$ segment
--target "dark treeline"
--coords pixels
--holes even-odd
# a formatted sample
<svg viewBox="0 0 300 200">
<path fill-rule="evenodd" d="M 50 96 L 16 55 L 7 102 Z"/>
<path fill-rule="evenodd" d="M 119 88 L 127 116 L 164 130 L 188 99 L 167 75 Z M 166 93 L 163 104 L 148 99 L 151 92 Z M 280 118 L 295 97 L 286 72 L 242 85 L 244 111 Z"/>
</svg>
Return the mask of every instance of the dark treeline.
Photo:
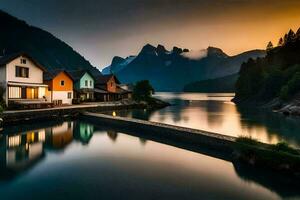
<svg viewBox="0 0 300 200">
<path fill-rule="evenodd" d="M 242 64 L 239 74 L 240 75 L 236 84 L 236 93 L 235 102 L 253 101 L 266 102 L 278 97 L 282 100 L 286 101 L 292 98 L 300 89 L 300 27 L 296 34 L 292 29 L 284 37 L 279 39 L 278 45 L 274 47 L 271 41 L 267 46 L 267 54 L 265 58 L 250 59 L 245 63 Z"/>
<path fill-rule="evenodd" d="M 49 71 L 56 70 L 86 70 L 97 76 L 97 75 L 101 75 L 98 69 L 92 66 L 87 60 L 68 45 L 64 42 L 57 38 L 51 34 L 41 29 L 29 25 L 25 22 L 14 17 L 0 10 L 0 21 L 1 25 L 0 38 L 0 56 L 7 55 L 18 52 L 25 52 L 31 56 L 41 64 Z"/>
</svg>

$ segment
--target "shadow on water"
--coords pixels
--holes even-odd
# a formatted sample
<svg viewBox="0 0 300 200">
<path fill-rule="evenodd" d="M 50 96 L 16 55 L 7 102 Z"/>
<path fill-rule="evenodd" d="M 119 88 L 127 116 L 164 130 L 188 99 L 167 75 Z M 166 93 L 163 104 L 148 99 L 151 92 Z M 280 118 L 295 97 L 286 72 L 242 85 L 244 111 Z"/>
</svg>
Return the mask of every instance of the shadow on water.
<svg viewBox="0 0 300 200">
<path fill-rule="evenodd" d="M 20 131 L 14 132 L 15 128 L 6 126 L 4 134 L 0 138 L 0 184 L 12 181 L 37 166 L 41 161 L 47 157 L 48 152 L 62 153 L 71 143 L 77 142 L 83 145 L 88 145 L 92 139 L 95 133 L 100 133 L 104 131 L 112 142 L 117 142 L 119 133 L 123 133 L 134 136 L 139 137 L 140 142 L 143 146 L 147 146 L 147 141 L 150 140 L 209 156 L 227 161 L 232 163 L 237 174 L 241 179 L 261 185 L 270 190 L 275 192 L 282 197 L 292 197 L 300 194 L 299 189 L 300 183 L 295 181 L 268 171 L 257 169 L 242 165 L 239 163 L 232 162 L 231 157 L 228 153 L 224 152 L 215 151 L 209 148 L 202 146 L 197 146 L 190 143 L 189 144 L 158 136 L 160 134 L 148 132 L 139 133 L 132 129 L 126 128 L 110 127 L 104 124 L 97 123 L 90 120 L 82 119 L 76 121 L 54 122 L 45 123 L 31 126 L 25 125 L 18 128 Z"/>
</svg>

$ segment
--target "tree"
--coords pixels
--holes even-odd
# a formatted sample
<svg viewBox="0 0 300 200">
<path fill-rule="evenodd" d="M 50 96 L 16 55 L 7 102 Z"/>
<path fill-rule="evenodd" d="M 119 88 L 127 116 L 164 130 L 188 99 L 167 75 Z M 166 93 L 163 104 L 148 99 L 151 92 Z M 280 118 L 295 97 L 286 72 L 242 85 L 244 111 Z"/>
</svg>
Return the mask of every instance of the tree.
<svg viewBox="0 0 300 200">
<path fill-rule="evenodd" d="M 267 52 L 273 49 L 274 47 L 271 41 L 270 41 L 267 46 L 266 48 Z"/>
<path fill-rule="evenodd" d="M 280 47 L 284 45 L 284 42 L 282 36 L 279 40 L 278 45 Z"/>
<path fill-rule="evenodd" d="M 300 40 L 300 27 L 296 33 L 296 39 L 299 40 Z"/>
<path fill-rule="evenodd" d="M 1 116 L 4 110 L 5 106 L 5 102 L 3 98 L 5 90 L 1 85 L 0 88 L 0 116 Z"/>
<path fill-rule="evenodd" d="M 151 97 L 154 92 L 154 90 L 149 81 L 147 80 L 141 80 L 143 81 L 138 81 L 135 85 L 133 91 L 133 96 L 134 100 L 143 101 L 148 101 Z"/>
<path fill-rule="evenodd" d="M 287 43 L 290 43 L 294 41 L 296 37 L 296 35 L 292 29 L 291 28 L 287 35 Z"/>
</svg>

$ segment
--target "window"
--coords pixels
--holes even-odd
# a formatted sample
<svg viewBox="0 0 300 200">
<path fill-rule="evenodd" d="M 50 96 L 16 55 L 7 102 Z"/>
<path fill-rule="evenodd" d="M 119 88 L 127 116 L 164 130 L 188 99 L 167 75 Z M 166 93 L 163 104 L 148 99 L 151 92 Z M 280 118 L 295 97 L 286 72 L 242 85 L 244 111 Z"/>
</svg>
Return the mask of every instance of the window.
<svg viewBox="0 0 300 200">
<path fill-rule="evenodd" d="M 60 84 L 62 86 L 66 85 L 65 84 L 65 81 L 63 79 Z"/>
<path fill-rule="evenodd" d="M 12 99 L 20 99 L 21 97 L 21 87 L 9 87 L 9 97 L 7 98 Z"/>
<path fill-rule="evenodd" d="M 90 79 L 90 85 L 92 88 L 92 81 Z"/>
<path fill-rule="evenodd" d="M 88 84 L 88 81 L 86 79 L 85 81 L 85 85 L 87 88 Z"/>
<path fill-rule="evenodd" d="M 16 66 L 16 77 L 27 78 L 29 78 L 29 68 L 24 67 Z"/>
<path fill-rule="evenodd" d="M 72 99 L 72 92 L 68 92 L 68 99 Z"/>
<path fill-rule="evenodd" d="M 113 87 L 113 82 L 111 82 L 111 87 Z"/>
<path fill-rule="evenodd" d="M 26 64 L 26 59 L 22 59 L 20 60 L 21 64 Z"/>
</svg>

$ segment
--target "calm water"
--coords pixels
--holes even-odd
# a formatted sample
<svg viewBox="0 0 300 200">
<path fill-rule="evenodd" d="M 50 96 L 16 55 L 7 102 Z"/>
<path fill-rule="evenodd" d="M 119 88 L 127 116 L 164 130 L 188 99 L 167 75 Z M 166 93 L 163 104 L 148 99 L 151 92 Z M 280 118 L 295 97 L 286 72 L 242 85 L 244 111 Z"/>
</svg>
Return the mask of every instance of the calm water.
<svg viewBox="0 0 300 200">
<path fill-rule="evenodd" d="M 267 143 L 277 143 L 284 140 L 294 146 L 300 147 L 300 118 L 288 118 L 275 113 L 267 112 L 254 109 L 245 109 L 239 108 L 230 101 L 233 98 L 234 94 L 223 94 L 183 93 L 157 93 L 156 97 L 174 104 L 174 105 L 154 112 L 145 110 L 128 111 L 117 112 L 118 115 L 137 118 L 176 125 L 204 130 L 228 135 L 233 136 L 248 136 Z"/>
<path fill-rule="evenodd" d="M 84 120 L 56 123 L 52 122 L 5 128 L 5 134 L 0 137 L 1 162 L 0 175 L 0 199 L 47 199 L 171 199 L 252 199 L 273 199 L 290 198 L 297 199 L 300 195 L 299 187 L 288 182 L 283 182 L 274 175 L 236 165 L 230 162 L 194 152 L 136 137 L 113 130 Z"/>
</svg>

